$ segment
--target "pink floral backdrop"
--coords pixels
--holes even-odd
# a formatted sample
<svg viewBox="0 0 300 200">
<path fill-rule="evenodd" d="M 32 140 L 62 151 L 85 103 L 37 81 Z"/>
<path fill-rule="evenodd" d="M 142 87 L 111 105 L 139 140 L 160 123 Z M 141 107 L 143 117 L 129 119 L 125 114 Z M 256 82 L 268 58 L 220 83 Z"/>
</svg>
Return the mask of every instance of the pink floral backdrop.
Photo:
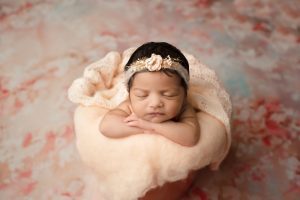
<svg viewBox="0 0 300 200">
<path fill-rule="evenodd" d="M 279 0 L 224 0 L 152 1 L 122 0 L 117 1 L 83 0 L 0 0 L 0 199 L 93 199 L 90 194 L 96 194 L 92 187 L 97 183 L 92 174 L 81 162 L 75 147 L 75 139 L 72 119 L 75 105 L 67 100 L 67 89 L 73 80 L 81 75 L 85 66 L 102 57 L 109 51 L 120 51 L 147 41 L 167 41 L 192 54 L 215 70 L 231 95 L 234 108 L 233 117 L 233 143 L 229 154 L 219 171 L 213 172 L 206 168 L 200 171 L 197 182 L 185 199 L 194 200 L 219 199 L 266 200 L 294 200 L 299 199 L 300 193 L 300 110 L 300 1 L 296 0 L 283 1 Z"/>
</svg>

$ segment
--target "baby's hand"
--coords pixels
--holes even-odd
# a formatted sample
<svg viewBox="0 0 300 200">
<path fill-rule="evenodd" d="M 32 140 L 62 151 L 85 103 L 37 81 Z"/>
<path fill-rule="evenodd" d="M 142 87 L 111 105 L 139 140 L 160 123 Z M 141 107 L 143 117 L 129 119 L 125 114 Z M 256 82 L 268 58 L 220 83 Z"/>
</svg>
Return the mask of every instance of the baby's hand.
<svg viewBox="0 0 300 200">
<path fill-rule="evenodd" d="M 133 112 L 132 114 L 125 118 L 124 121 L 125 123 L 129 123 L 130 122 L 139 120 L 139 119 Z"/>
<path fill-rule="evenodd" d="M 150 122 L 147 121 L 139 118 L 133 113 L 132 114 L 128 116 L 128 117 L 124 119 L 124 122 L 129 126 L 140 128 L 145 130 L 150 131 L 152 130 Z"/>
</svg>

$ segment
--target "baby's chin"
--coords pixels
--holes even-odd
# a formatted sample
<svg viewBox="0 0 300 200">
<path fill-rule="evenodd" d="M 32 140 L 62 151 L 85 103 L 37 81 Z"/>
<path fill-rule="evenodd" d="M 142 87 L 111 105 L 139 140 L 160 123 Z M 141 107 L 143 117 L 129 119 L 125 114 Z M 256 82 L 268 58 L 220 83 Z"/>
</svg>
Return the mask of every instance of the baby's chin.
<svg viewBox="0 0 300 200">
<path fill-rule="evenodd" d="M 151 119 L 148 121 L 155 123 L 161 123 L 165 121 L 166 121 L 168 120 L 156 119 Z"/>
</svg>

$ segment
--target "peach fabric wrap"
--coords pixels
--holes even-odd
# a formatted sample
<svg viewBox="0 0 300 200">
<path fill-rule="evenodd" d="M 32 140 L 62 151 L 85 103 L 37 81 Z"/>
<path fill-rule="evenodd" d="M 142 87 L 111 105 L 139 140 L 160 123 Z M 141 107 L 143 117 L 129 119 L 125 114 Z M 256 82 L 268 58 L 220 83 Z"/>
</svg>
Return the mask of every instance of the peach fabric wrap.
<svg viewBox="0 0 300 200">
<path fill-rule="evenodd" d="M 198 143 L 192 147 L 184 147 L 158 135 L 152 135 L 142 134 L 120 139 L 113 139 L 103 136 L 99 131 L 99 125 L 105 113 L 110 109 L 115 107 L 129 96 L 123 81 L 123 68 L 135 48 L 126 49 L 122 54 L 115 52 L 111 52 L 98 61 L 86 67 L 82 76 L 74 81 L 68 91 L 68 96 L 71 101 L 79 105 L 75 112 L 74 119 L 77 147 L 80 155 L 84 163 L 95 171 L 100 183 L 99 188 L 103 195 L 103 199 L 132 200 L 142 196 L 151 189 L 166 183 L 186 178 L 190 171 L 199 169 L 209 165 L 213 170 L 217 169 L 228 152 L 231 143 L 230 120 L 232 107 L 229 96 L 219 82 L 215 72 L 200 62 L 192 55 L 185 53 L 190 65 L 190 81 L 188 95 L 189 102 L 196 108 L 198 120 L 201 128 L 201 135 Z"/>
</svg>

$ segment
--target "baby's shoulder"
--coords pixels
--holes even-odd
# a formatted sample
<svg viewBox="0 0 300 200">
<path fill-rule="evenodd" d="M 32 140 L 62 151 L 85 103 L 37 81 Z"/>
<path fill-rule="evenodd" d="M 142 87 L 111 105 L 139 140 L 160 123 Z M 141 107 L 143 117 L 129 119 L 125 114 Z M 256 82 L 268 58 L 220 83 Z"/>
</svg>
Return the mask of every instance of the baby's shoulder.
<svg viewBox="0 0 300 200">
<path fill-rule="evenodd" d="M 116 109 L 120 109 L 124 111 L 129 114 L 131 114 L 131 105 L 129 100 L 127 100 L 129 99 L 125 100 L 118 105 Z"/>
<path fill-rule="evenodd" d="M 186 116 L 190 117 L 191 115 L 194 116 L 196 115 L 193 115 L 197 112 L 196 111 L 193 106 L 189 103 L 185 104 L 185 105 L 181 113 L 181 117 L 188 117 Z"/>
</svg>

